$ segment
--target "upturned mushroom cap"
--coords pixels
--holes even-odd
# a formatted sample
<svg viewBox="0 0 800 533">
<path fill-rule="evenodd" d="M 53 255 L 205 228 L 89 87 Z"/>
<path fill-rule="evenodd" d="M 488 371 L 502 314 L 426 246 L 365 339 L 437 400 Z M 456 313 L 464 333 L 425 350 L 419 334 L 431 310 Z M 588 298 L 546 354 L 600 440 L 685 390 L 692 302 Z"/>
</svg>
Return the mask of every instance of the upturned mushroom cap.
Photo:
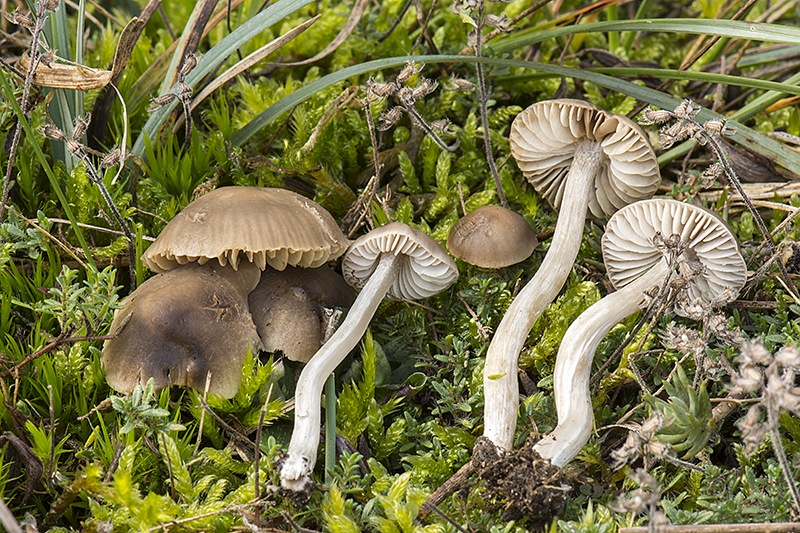
<svg viewBox="0 0 800 533">
<path fill-rule="evenodd" d="M 522 261 L 531 255 L 538 243 L 535 232 L 523 217 L 515 212 L 497 205 L 488 205 L 477 208 L 457 221 L 452 227 L 447 240 L 447 248 L 452 255 L 470 264 L 485 268 L 502 268 Z"/>
<path fill-rule="evenodd" d="M 408 299 L 421 299 L 435 295 L 453 283 L 458 278 L 458 271 L 455 262 L 435 240 L 426 234 L 400 222 L 394 222 L 375 229 L 352 243 L 345 256 L 342 264 L 343 276 L 347 283 L 360 290 L 375 269 L 381 254 L 388 252 L 405 257 L 399 274 L 389 290 L 392 296 Z"/>
<path fill-rule="evenodd" d="M 627 285 L 662 260 L 663 254 L 654 244 L 653 239 L 658 231 L 665 240 L 674 234 L 678 235 L 706 269 L 687 287 L 689 301 L 700 300 L 707 303 L 720 294 L 726 287 L 737 293 L 745 284 L 747 269 L 734 236 L 728 227 L 716 214 L 697 206 L 667 199 L 652 199 L 635 203 L 619 211 L 610 219 L 602 240 L 603 255 L 608 275 L 614 287 L 618 289 Z"/>
<path fill-rule="evenodd" d="M 323 308 L 350 307 L 355 298 L 355 293 L 339 274 L 324 266 L 319 268 L 307 269 L 288 267 L 282 271 L 267 269 L 261 274 L 261 280 L 248 298 L 252 316 L 265 350 L 272 352 L 280 350 L 291 360 L 306 362 L 320 349 L 323 332 Z"/>
<path fill-rule="evenodd" d="M 564 189 L 564 178 L 573 162 L 573 155 L 582 142 L 588 141 L 600 143 L 602 147 L 602 172 L 598 173 L 588 207 L 593 216 L 608 216 L 625 205 L 652 196 L 657 188 L 660 178 L 656 156 L 641 128 L 628 118 L 607 112 L 591 104 L 579 100 L 561 99 L 540 102 L 532 105 L 517 116 L 513 122 L 509 138 L 512 153 L 520 168 L 539 193 L 558 209 L 566 192 Z"/>
<path fill-rule="evenodd" d="M 330 214 L 318 204 L 294 192 L 282 189 L 234 186 L 217 189 L 202 196 L 191 203 L 171 220 L 141 258 L 152 271 L 162 272 L 190 262 L 203 264 L 211 259 L 217 259 L 221 265 L 231 264 L 234 270 L 238 268 L 240 251 L 263 271 L 269 265 L 277 270 L 283 270 L 287 265 L 314 268 L 318 267 L 342 254 L 349 243 Z"/>
<path fill-rule="evenodd" d="M 116 311 L 109 331 L 118 337 L 105 342 L 101 358 L 109 385 L 119 392 L 130 392 L 137 383 L 146 383 L 152 376 L 157 389 L 178 385 L 204 390 L 208 372 L 212 373 L 209 392 L 228 398 L 236 395 L 241 379 L 241 366 L 249 344 L 254 352 L 262 347 L 247 306 L 247 295 L 258 283 L 260 272 L 252 263 L 242 263 L 237 273 L 230 266 L 222 267 L 215 261 L 202 265 L 192 263 L 149 278 L 123 302 L 123 308 Z"/>
</svg>

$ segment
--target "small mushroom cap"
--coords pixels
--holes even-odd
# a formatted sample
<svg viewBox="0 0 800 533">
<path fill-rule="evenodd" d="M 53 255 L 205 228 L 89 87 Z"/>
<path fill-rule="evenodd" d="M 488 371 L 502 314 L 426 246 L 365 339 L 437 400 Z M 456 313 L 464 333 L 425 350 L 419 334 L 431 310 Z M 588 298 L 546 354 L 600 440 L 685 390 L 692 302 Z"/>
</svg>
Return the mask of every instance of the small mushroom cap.
<svg viewBox="0 0 800 533">
<path fill-rule="evenodd" d="M 389 291 L 393 296 L 409 299 L 422 299 L 439 293 L 457 280 L 458 272 L 455 262 L 447 253 L 432 237 L 401 222 L 392 222 L 373 230 L 353 242 L 345 255 L 342 266 L 344 280 L 357 289 L 361 289 L 375 269 L 382 253 L 403 254 L 406 258 L 400 272 Z"/>
<path fill-rule="evenodd" d="M 452 255 L 470 264 L 485 268 L 502 268 L 522 261 L 531 255 L 538 243 L 535 232 L 521 215 L 504 207 L 493 205 L 486 205 L 476 209 L 460 219 L 453 225 L 447 239 L 447 248 Z"/>
<path fill-rule="evenodd" d="M 196 261 L 201 264 L 216 258 L 223 266 L 230 262 L 234 270 L 238 268 L 240 251 L 263 271 L 268 263 L 273 269 L 282 270 L 288 265 L 315 268 L 341 255 L 350 244 L 331 215 L 318 204 L 296 193 L 283 189 L 233 186 L 220 188 L 206 194 L 191 203 L 171 220 L 142 257 L 143 262 L 154 272 L 163 272 L 184 264 Z"/>
<path fill-rule="evenodd" d="M 288 267 L 282 271 L 267 269 L 261 274 L 261 280 L 248 298 L 252 316 L 265 350 L 272 352 L 280 350 L 291 360 L 306 362 L 320 349 L 323 332 L 323 308 L 349 307 L 355 299 L 355 293 L 339 274 L 326 267 L 307 269 Z"/>
<path fill-rule="evenodd" d="M 153 377 L 157 389 L 178 385 L 204 390 L 207 374 L 211 371 L 210 392 L 228 398 L 236 395 L 241 379 L 243 360 L 249 344 L 253 351 L 261 350 L 261 343 L 247 306 L 247 293 L 257 285 L 260 272 L 252 263 L 243 263 L 237 272 L 229 266 L 223 267 L 214 261 L 203 265 L 192 263 L 152 277 L 146 281 L 123 302 L 123 308 L 116 311 L 109 331 L 118 337 L 105 342 L 101 358 L 109 385 L 119 392 L 130 392 L 138 382 L 143 384 Z"/>
<path fill-rule="evenodd" d="M 512 154 L 526 177 L 541 195 L 557 208 L 568 191 L 564 191 L 565 179 L 571 165 L 576 148 L 583 142 L 596 142 L 602 146 L 603 169 L 595 179 L 595 189 L 589 203 L 590 214 L 598 217 L 609 216 L 621 207 L 653 195 L 661 179 L 656 156 L 643 130 L 634 122 L 626 117 L 610 113 L 583 101 L 567 99 L 537 102 L 519 114 L 513 121 L 509 139 Z"/>
<path fill-rule="evenodd" d="M 654 237 L 658 231 L 665 240 L 676 233 L 705 267 L 704 272 L 694 278 L 687 290 L 690 301 L 700 300 L 707 303 L 719 296 L 727 286 L 736 295 L 746 282 L 747 270 L 735 237 L 728 227 L 716 214 L 698 206 L 667 199 L 652 199 L 634 203 L 620 210 L 609 220 L 602 242 L 603 255 L 608 275 L 615 288 L 621 288 L 640 276 L 662 259 L 663 255 L 654 244 Z"/>
</svg>

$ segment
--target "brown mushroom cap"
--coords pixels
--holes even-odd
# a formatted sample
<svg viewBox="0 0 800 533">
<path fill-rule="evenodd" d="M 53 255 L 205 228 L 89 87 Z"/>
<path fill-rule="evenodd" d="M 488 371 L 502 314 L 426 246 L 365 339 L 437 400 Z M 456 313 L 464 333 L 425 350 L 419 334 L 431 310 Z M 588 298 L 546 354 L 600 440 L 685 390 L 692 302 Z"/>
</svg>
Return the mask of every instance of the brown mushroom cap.
<svg viewBox="0 0 800 533">
<path fill-rule="evenodd" d="M 184 264 L 196 261 L 201 264 L 216 258 L 223 266 L 230 263 L 234 270 L 238 268 L 240 251 L 263 271 L 267 265 L 282 271 L 287 265 L 314 268 L 343 253 L 349 243 L 330 214 L 318 204 L 294 192 L 283 189 L 233 186 L 217 189 L 195 200 L 173 218 L 142 257 L 143 262 L 155 272 L 163 272 Z"/>
<path fill-rule="evenodd" d="M 493 205 L 486 205 L 476 209 L 460 219 L 453 225 L 447 239 L 447 248 L 452 255 L 470 264 L 485 268 L 502 268 L 522 261 L 531 255 L 538 243 L 535 232 L 521 215 L 504 207 Z"/>
<path fill-rule="evenodd" d="M 306 362 L 320 349 L 323 332 L 323 308 L 350 307 L 355 298 L 355 293 L 339 274 L 326 267 L 307 269 L 288 267 L 282 271 L 267 269 L 262 273 L 260 281 L 248 298 L 252 316 L 265 350 L 272 352 L 280 350 L 291 360 Z"/>
<path fill-rule="evenodd" d="M 636 123 L 626 117 L 607 112 L 589 103 L 577 100 L 563 99 L 545 101 L 534 104 L 518 115 L 513 122 L 509 138 L 513 155 L 524 175 L 549 202 L 559 208 L 566 193 L 564 179 L 573 163 L 573 155 L 583 142 L 599 142 L 602 171 L 596 175 L 594 188 L 588 206 L 591 213 L 597 217 L 609 216 L 618 209 L 635 201 L 652 196 L 657 189 L 660 178 L 657 160 L 644 132 Z"/>
<path fill-rule="evenodd" d="M 130 392 L 138 382 L 143 384 L 153 377 L 157 389 L 178 385 L 204 390 L 207 374 L 212 373 L 209 392 L 228 398 L 236 395 L 241 379 L 241 366 L 249 344 L 254 352 L 262 347 L 247 306 L 247 295 L 258 283 L 260 272 L 253 264 L 244 262 L 236 272 L 229 266 L 223 267 L 214 261 L 203 265 L 192 263 L 152 277 L 124 300 L 122 309 L 116 311 L 109 331 L 118 337 L 105 342 L 101 358 L 109 385 L 119 392 Z"/>
</svg>

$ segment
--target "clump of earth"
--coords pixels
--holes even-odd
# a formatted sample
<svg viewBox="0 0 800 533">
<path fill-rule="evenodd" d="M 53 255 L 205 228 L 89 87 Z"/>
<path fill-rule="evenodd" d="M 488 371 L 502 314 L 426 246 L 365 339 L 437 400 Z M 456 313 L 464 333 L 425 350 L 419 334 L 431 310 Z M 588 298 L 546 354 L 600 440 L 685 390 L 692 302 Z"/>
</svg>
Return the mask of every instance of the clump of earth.
<svg viewBox="0 0 800 533">
<path fill-rule="evenodd" d="M 530 436 L 521 448 L 508 452 L 499 451 L 486 437 L 478 437 L 473 452 L 473 462 L 478 472 L 478 476 L 489 496 L 498 502 L 496 507 L 503 508 L 502 520 L 509 521 L 526 517 L 530 519 L 533 527 L 544 527 L 563 510 L 566 499 L 566 490 L 561 481 L 561 470 L 546 460 L 542 459 L 534 449 L 535 439 Z"/>
</svg>

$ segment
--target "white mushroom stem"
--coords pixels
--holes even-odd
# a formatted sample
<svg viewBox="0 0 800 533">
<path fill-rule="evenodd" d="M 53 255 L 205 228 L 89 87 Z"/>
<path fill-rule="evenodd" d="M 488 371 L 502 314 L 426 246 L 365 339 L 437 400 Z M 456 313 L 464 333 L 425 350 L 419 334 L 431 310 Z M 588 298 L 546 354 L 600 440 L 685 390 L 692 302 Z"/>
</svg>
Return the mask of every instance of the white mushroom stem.
<svg viewBox="0 0 800 533">
<path fill-rule="evenodd" d="M 593 427 L 593 413 L 589 390 L 589 381 L 593 358 L 600 342 L 614 326 L 641 308 L 645 290 L 661 284 L 670 271 L 666 261 L 662 259 L 641 277 L 621 289 L 604 297 L 579 316 L 569 327 L 561 343 L 557 357 L 554 375 L 554 391 L 558 417 L 558 426 L 533 446 L 543 459 L 549 459 L 552 464 L 561 467 L 573 459 L 588 441 Z"/>
<path fill-rule="evenodd" d="M 496 446 L 511 451 L 517 419 L 519 400 L 517 371 L 519 354 L 530 331 L 541 314 L 559 292 L 571 269 L 580 247 L 587 208 L 596 173 L 603 159 L 600 144 L 586 139 L 577 146 L 572 165 L 565 180 L 564 192 L 553 238 L 549 250 L 534 277 L 519 293 L 506 312 L 495 333 L 488 349 L 484 371 L 485 421 L 484 435 Z"/>
<path fill-rule="evenodd" d="M 300 492 L 310 479 L 310 474 L 315 465 L 320 437 L 321 409 L 321 396 L 324 385 L 328 377 L 355 346 L 363 336 L 373 316 L 398 274 L 404 259 L 404 255 L 385 252 L 381 257 L 372 275 L 362 289 L 339 328 L 311 359 L 303 370 L 297 383 L 295 399 L 295 423 L 288 451 L 288 456 L 281 470 L 281 480 L 283 487 Z"/>
</svg>

